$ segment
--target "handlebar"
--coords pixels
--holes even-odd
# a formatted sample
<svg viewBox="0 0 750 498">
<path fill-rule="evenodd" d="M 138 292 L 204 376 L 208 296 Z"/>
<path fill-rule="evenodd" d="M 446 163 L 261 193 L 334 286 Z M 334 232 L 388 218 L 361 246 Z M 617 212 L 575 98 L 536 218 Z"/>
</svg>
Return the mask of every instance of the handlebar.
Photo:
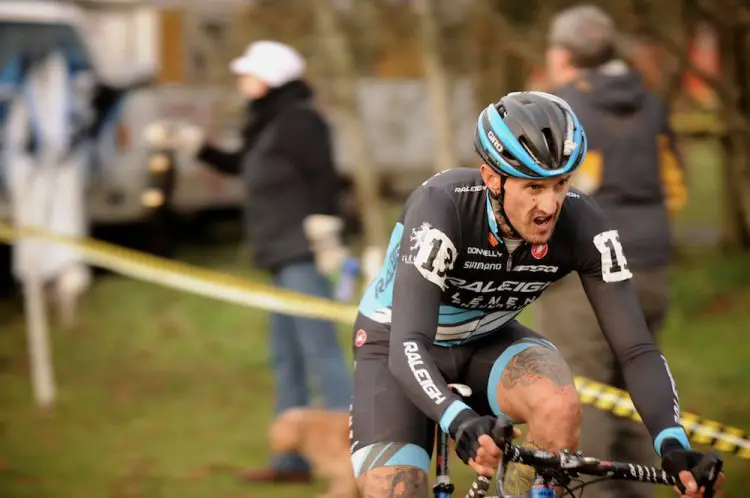
<svg viewBox="0 0 750 498">
<path fill-rule="evenodd" d="M 663 470 L 655 467 L 636 464 L 601 460 L 585 456 L 581 452 L 571 453 L 566 451 L 552 452 L 523 447 L 512 444 L 512 425 L 499 423 L 493 432 L 493 437 L 502 451 L 502 461 L 497 475 L 499 496 L 503 498 L 502 487 L 502 470 L 509 461 L 531 466 L 537 470 L 538 474 L 557 480 L 556 484 L 565 484 L 565 480 L 583 475 L 603 477 L 611 479 L 666 485 L 676 485 L 677 479 L 669 475 Z M 693 472 L 705 477 L 701 483 L 707 487 L 703 498 L 713 498 L 713 487 L 724 463 L 716 453 L 706 453 Z M 466 496 L 468 498 L 484 498 L 490 486 L 490 478 L 478 475 Z"/>
</svg>

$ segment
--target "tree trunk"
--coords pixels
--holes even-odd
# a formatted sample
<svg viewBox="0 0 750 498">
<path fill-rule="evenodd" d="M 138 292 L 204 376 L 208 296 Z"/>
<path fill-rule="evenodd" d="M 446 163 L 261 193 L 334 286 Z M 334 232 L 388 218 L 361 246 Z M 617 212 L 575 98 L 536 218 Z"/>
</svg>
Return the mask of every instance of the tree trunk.
<svg viewBox="0 0 750 498">
<path fill-rule="evenodd" d="M 750 84 L 746 59 L 748 45 L 749 29 L 737 23 L 731 26 L 725 26 L 721 28 L 720 42 L 723 73 L 727 86 L 734 89 L 731 99 L 723 102 L 724 119 L 728 126 L 728 133 L 722 142 L 726 158 L 725 177 L 726 195 L 724 227 L 724 245 L 732 249 L 750 249 L 750 174 L 747 163 L 750 153 L 750 127 Z"/>
<path fill-rule="evenodd" d="M 366 137 L 364 124 L 359 112 L 357 96 L 357 72 L 352 56 L 350 44 L 340 24 L 334 3 L 329 0 L 314 0 L 315 19 L 333 74 L 333 92 L 342 112 L 343 128 L 348 131 L 348 143 L 353 153 L 355 189 L 362 214 L 364 230 L 364 241 L 367 246 L 381 246 L 386 240 L 384 229 L 383 210 L 378 195 L 378 177 Z"/>
<path fill-rule="evenodd" d="M 436 142 L 433 149 L 435 153 L 433 167 L 436 172 L 457 167 L 458 165 L 451 115 L 450 81 L 443 61 L 440 48 L 439 23 L 438 14 L 434 0 L 421 0 L 416 3 L 420 21 L 419 23 L 426 84 L 432 106 L 432 117 L 435 133 Z"/>
</svg>

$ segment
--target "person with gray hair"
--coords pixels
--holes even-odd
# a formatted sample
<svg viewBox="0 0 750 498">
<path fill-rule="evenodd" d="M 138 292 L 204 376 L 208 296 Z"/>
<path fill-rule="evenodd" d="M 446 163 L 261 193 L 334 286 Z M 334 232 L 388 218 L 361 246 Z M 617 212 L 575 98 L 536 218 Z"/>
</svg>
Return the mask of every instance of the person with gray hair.
<svg viewBox="0 0 750 498">
<path fill-rule="evenodd" d="M 571 74 L 578 69 L 584 69 L 595 68 L 611 61 L 616 58 L 616 29 L 611 18 L 598 7 L 590 5 L 582 5 L 574 7 L 562 12 L 554 18 L 548 38 L 550 49 L 548 53 L 549 60 L 556 63 L 555 71 Z M 560 63 L 560 57 L 569 59 L 569 64 Z"/>
<path fill-rule="evenodd" d="M 668 113 L 664 104 L 646 88 L 641 78 L 618 55 L 618 33 L 612 18 L 595 5 L 578 5 L 559 12 L 550 25 L 546 58 L 548 74 L 557 94 L 570 104 L 587 131 L 589 148 L 586 159 L 573 178 L 572 185 L 593 197 L 617 229 L 644 315 L 651 334 L 656 335 L 667 317 L 669 299 L 667 271 L 671 256 L 670 217 L 685 204 L 687 193 L 684 182 L 684 171 L 675 148 L 675 138 L 668 122 Z M 600 331 L 599 325 L 577 278 L 568 276 L 556 283 L 538 300 L 536 314 L 540 331 L 556 344 L 576 374 L 621 388 L 625 386 L 620 369 Z M 648 434 L 642 425 L 586 405 L 583 412 L 580 448 L 584 453 L 626 461 L 655 462 L 655 454 Z M 599 497 L 648 497 L 653 490 L 648 486 L 627 483 L 604 484 L 599 491 Z"/>
</svg>

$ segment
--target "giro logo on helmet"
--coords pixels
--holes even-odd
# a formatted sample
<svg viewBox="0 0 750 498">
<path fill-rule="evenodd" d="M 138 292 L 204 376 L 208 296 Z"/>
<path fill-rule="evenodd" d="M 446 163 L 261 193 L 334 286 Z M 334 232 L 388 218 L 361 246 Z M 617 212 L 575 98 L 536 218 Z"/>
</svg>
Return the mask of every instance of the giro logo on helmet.
<svg viewBox="0 0 750 498">
<path fill-rule="evenodd" d="M 503 150 L 503 146 L 496 136 L 493 131 L 490 130 L 488 133 L 488 137 L 490 141 L 495 148 L 498 152 L 502 152 Z"/>
</svg>

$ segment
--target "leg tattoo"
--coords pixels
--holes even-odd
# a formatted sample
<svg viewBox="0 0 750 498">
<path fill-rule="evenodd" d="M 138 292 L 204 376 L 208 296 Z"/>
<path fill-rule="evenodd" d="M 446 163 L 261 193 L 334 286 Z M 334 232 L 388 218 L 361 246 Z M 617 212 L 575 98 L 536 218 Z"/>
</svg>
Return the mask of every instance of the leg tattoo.
<svg viewBox="0 0 750 498">
<path fill-rule="evenodd" d="M 514 356 L 504 370 L 501 380 L 503 388 L 510 389 L 517 385 L 529 386 L 544 378 L 551 380 L 561 387 L 574 385 L 573 377 L 567 365 L 557 352 L 545 347 L 540 346 L 527 349 Z"/>
<path fill-rule="evenodd" d="M 412 467 L 393 466 L 395 467 L 384 467 L 370 471 L 359 480 L 364 498 L 427 498 L 429 489 L 427 475 L 420 469 Z"/>
</svg>

